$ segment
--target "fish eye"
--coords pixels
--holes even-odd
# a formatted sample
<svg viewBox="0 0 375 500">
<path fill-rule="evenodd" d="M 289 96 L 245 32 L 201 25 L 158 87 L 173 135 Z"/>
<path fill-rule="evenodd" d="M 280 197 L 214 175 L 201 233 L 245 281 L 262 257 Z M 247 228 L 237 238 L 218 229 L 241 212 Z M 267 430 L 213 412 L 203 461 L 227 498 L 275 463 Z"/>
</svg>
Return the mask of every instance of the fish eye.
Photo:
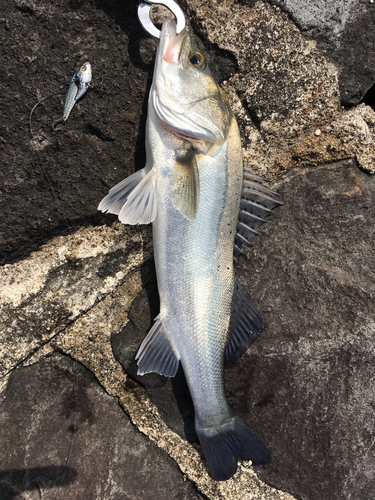
<svg viewBox="0 0 375 500">
<path fill-rule="evenodd" d="M 86 66 L 85 65 L 81 67 L 81 71 L 86 71 Z"/>
<path fill-rule="evenodd" d="M 206 62 L 204 57 L 201 53 L 197 52 L 193 52 L 189 57 L 191 63 L 196 67 L 200 69 L 204 69 L 206 65 Z"/>
</svg>

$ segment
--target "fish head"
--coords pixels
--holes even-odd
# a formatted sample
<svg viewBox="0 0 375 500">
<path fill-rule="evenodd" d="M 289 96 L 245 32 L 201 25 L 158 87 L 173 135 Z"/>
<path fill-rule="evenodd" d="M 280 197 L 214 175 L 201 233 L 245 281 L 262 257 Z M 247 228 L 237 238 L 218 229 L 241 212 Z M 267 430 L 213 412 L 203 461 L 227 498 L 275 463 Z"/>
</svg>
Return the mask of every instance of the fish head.
<svg viewBox="0 0 375 500">
<path fill-rule="evenodd" d="M 85 62 L 76 72 L 75 74 L 75 78 L 78 84 L 82 86 L 83 85 L 87 86 L 90 84 L 92 77 L 92 72 L 91 65 L 89 62 Z"/>
<path fill-rule="evenodd" d="M 185 28 L 177 35 L 175 21 L 168 18 L 163 23 L 156 59 L 151 97 L 153 106 L 158 117 L 164 124 L 170 127 L 177 133 L 189 139 L 208 142 L 218 145 L 223 144 L 227 138 L 231 116 L 231 110 L 219 87 L 213 77 L 204 57 L 200 52 Z"/>
</svg>

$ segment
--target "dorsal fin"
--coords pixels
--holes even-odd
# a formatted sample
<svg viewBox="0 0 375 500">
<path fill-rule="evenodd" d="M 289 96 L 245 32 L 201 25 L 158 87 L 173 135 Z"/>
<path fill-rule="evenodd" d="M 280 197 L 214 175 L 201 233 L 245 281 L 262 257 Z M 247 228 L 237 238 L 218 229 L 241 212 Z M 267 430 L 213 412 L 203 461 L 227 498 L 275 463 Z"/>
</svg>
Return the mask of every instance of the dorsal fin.
<svg viewBox="0 0 375 500">
<path fill-rule="evenodd" d="M 176 375 L 179 365 L 179 361 L 167 337 L 163 328 L 160 314 L 155 320 L 154 324 L 142 343 L 137 353 L 136 358 L 138 365 L 138 374 L 143 375 L 151 372 L 155 372 L 165 376 L 172 377 Z"/>
<path fill-rule="evenodd" d="M 272 209 L 283 204 L 276 198 L 280 196 L 279 194 L 265 186 L 266 180 L 252 173 L 246 166 L 244 172 L 244 185 L 240 207 L 239 220 L 237 226 L 237 233 L 235 238 L 234 257 L 236 263 L 236 257 L 241 253 L 241 249 L 245 246 L 252 246 L 249 239 L 259 234 L 255 229 L 260 225 L 266 221 L 262 219 L 272 213 Z"/>
<path fill-rule="evenodd" d="M 241 355 L 258 337 L 261 331 L 262 325 L 262 320 L 261 315 L 240 283 L 236 280 L 233 298 L 230 330 L 228 342 L 225 351 L 225 363 L 231 363 L 238 359 Z"/>
</svg>

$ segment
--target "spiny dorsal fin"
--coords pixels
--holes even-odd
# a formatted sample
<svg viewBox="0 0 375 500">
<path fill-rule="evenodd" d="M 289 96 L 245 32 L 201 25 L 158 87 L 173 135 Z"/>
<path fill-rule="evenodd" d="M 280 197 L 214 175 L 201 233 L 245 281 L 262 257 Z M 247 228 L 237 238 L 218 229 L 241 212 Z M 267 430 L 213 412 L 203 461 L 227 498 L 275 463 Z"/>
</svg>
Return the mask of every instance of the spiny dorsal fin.
<svg viewBox="0 0 375 500">
<path fill-rule="evenodd" d="M 155 322 L 148 334 L 142 343 L 137 353 L 136 358 L 138 365 L 138 374 L 143 375 L 151 372 L 155 372 L 168 377 L 173 377 L 177 372 L 179 364 L 179 360 L 175 354 L 172 346 L 167 338 L 159 315 L 155 320 Z"/>
<path fill-rule="evenodd" d="M 239 220 L 237 226 L 237 233 L 235 239 L 235 259 L 239 254 L 239 250 L 245 246 L 252 246 L 249 240 L 260 233 L 254 230 L 260 225 L 266 221 L 262 218 L 272 213 L 272 209 L 281 205 L 283 203 L 275 198 L 280 196 L 274 191 L 265 186 L 266 180 L 252 173 L 246 166 L 244 172 L 244 185 L 240 207 Z"/>
<path fill-rule="evenodd" d="M 119 220 L 124 223 L 133 225 L 138 224 L 147 224 L 155 220 L 157 206 L 156 201 L 154 176 L 155 178 L 155 172 L 152 168 L 147 174 L 145 169 L 141 169 L 122 181 L 111 189 L 109 193 L 101 202 L 98 207 L 99 210 L 119 215 Z"/>
<path fill-rule="evenodd" d="M 176 202 L 176 206 L 183 216 L 190 220 L 194 220 L 197 212 L 199 200 L 199 177 L 196 159 L 196 157 L 193 151 L 189 150 L 185 156 L 177 159 L 174 167 L 172 183 Z"/>
<path fill-rule="evenodd" d="M 225 351 L 225 363 L 231 363 L 238 359 L 241 355 L 257 338 L 261 332 L 262 324 L 262 320 L 261 315 L 240 283 L 236 280 L 233 298 L 231 322 L 229 338 Z"/>
</svg>

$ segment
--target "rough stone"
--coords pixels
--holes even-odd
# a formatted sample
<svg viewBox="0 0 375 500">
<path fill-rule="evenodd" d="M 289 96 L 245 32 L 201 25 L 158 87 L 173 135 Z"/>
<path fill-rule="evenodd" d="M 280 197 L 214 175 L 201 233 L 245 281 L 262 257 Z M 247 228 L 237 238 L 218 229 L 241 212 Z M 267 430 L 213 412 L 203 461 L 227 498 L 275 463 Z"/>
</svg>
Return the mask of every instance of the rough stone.
<svg viewBox="0 0 375 500">
<path fill-rule="evenodd" d="M 0 131 L 0 144 L 2 159 L 0 205 L 2 216 L 0 223 L 0 263 L 12 262 L 25 257 L 55 235 L 72 233 L 81 225 L 101 224 L 116 219 L 98 213 L 96 207 L 109 188 L 145 164 L 144 137 L 148 88 L 151 80 L 156 43 L 143 32 L 136 16 L 137 1 L 67 1 L 1 0 L 0 38 L 3 74 L 0 89 L 6 97 L 0 106 L 3 119 Z M 345 113 L 340 106 L 339 68 L 326 59 L 314 40 L 306 40 L 292 20 L 277 7 L 260 1 L 247 5 L 231 0 L 191 1 L 181 2 L 202 49 L 207 55 L 214 73 L 232 102 L 243 136 L 245 157 L 263 174 L 277 175 L 294 166 L 293 162 L 314 161 L 314 150 L 326 162 L 355 157 L 356 153 L 345 143 L 323 133 L 320 141 L 314 141 L 316 129 L 325 127 Z M 67 123 L 52 131 L 52 123 L 61 116 L 65 92 L 58 92 L 59 85 L 70 80 L 77 67 L 85 60 L 92 62 L 94 82 L 103 77 L 103 84 L 90 91 L 74 108 Z M 32 115 L 32 136 L 29 129 L 29 114 L 34 105 L 54 90 L 58 91 L 41 102 Z M 369 13 L 365 19 L 372 23 L 373 6 L 363 6 L 361 1 L 356 21 L 361 11 Z M 345 57 L 356 44 L 351 41 L 340 49 Z M 373 64 L 357 63 L 371 73 Z M 298 154 L 300 149 L 308 153 L 308 160 Z M 360 164 L 367 169 L 369 161 L 359 159 Z M 361 52 L 371 57 L 373 48 Z M 371 42 L 368 29 L 362 33 Z M 360 75 L 356 68 L 352 73 Z"/>
<path fill-rule="evenodd" d="M 288 12 L 300 28 L 303 35 L 306 39 L 316 40 L 319 48 L 327 59 L 331 61 L 339 70 L 340 99 L 344 105 L 358 104 L 375 81 L 375 69 L 374 65 L 375 53 L 372 41 L 375 35 L 375 4 L 370 0 L 359 1 L 355 0 L 315 0 L 308 2 L 297 0 L 272 0 L 272 2 L 280 6 Z"/>
<path fill-rule="evenodd" d="M 261 174 L 273 178 L 296 166 L 326 163 L 355 157 L 362 168 L 373 174 L 374 125 L 367 125 L 363 115 L 373 116 L 371 108 L 356 108 L 348 113 L 340 106 L 339 69 L 327 59 L 314 40 L 306 40 L 291 19 L 277 7 L 263 2 L 251 2 L 247 6 L 234 1 L 218 2 L 204 2 L 193 0 L 182 3 L 193 19 L 193 26 L 202 34 L 203 38 L 234 54 L 238 64 L 238 71 L 227 81 L 223 82 L 223 89 L 229 100 L 238 120 L 242 136 L 244 157 L 248 164 Z M 349 119 L 352 124 L 347 137 L 344 124 Z M 333 125 L 342 124 L 341 128 Z M 315 134 L 318 129 L 322 134 Z"/>
<path fill-rule="evenodd" d="M 136 380 L 129 378 L 115 356 L 121 354 L 122 345 L 118 343 L 117 350 L 112 347 L 111 340 L 115 340 L 128 324 L 135 324 L 139 334 L 151 320 L 151 315 L 141 307 L 144 294 L 140 291 L 152 289 L 155 277 L 153 265 L 148 259 L 139 267 L 131 267 L 135 263 L 131 255 L 128 264 L 126 250 L 122 249 L 125 262 L 122 276 L 117 280 L 111 280 L 107 293 L 100 297 L 89 307 L 41 342 L 29 328 L 20 331 L 16 322 L 12 325 L 18 337 L 20 346 L 15 342 L 8 344 L 3 335 L 0 342 L 2 350 L 3 361 L 6 366 L 0 379 L 0 400 L 4 394 L 13 373 L 21 366 L 30 366 L 56 354 L 65 354 L 78 361 L 92 372 L 105 391 L 117 400 L 139 430 L 175 460 L 183 473 L 195 483 L 200 492 L 212 499 L 230 498 L 238 500 L 245 494 L 257 500 L 292 500 L 292 496 L 271 487 L 260 480 L 249 464 L 240 465 L 234 478 L 224 483 L 217 483 L 212 479 L 198 446 L 192 445 L 166 425 L 157 408 L 144 389 Z M 75 249 L 74 255 L 82 257 L 83 264 L 93 277 L 100 275 L 102 280 L 116 272 L 119 264 L 118 248 L 104 245 L 96 252 L 100 258 L 88 257 L 92 251 L 90 245 L 81 254 L 78 250 L 82 244 L 82 230 L 73 235 L 57 238 L 24 261 L 6 266 L 8 279 L 13 268 L 16 276 L 24 269 L 37 269 L 40 262 L 50 260 L 49 266 L 50 272 L 54 265 L 58 270 L 61 262 L 45 250 L 55 248 L 57 241 L 62 249 Z M 31 296 L 32 303 L 39 304 L 41 316 L 49 311 L 50 303 L 44 299 L 53 282 L 47 279 Z M 63 302 L 78 279 L 73 271 L 67 274 L 59 290 Z M 77 287 L 82 296 L 92 296 L 97 288 L 97 280 L 82 280 L 82 288 Z M 100 231 L 116 241 L 119 235 L 116 230 L 111 233 L 105 228 L 94 228 L 98 242 Z M 156 391 L 152 396 L 155 401 L 161 401 L 160 390 L 164 387 L 156 382 L 147 385 Z M 161 412 L 168 416 L 168 405 L 174 409 L 174 416 L 178 411 L 178 404 L 170 400 L 161 407 Z M 28 314 L 33 315 L 33 309 L 25 306 L 23 310 L 23 324 L 30 324 Z M 126 352 L 136 352 L 138 347 L 134 336 L 129 339 L 130 345 Z M 22 310 L 22 294 L 18 293 L 12 299 L 21 300 Z M 138 258 L 142 261 L 148 254 L 141 252 Z M 78 276 L 81 270 L 79 265 L 76 272 Z M 11 354 L 7 360 L 7 351 Z"/>
<path fill-rule="evenodd" d="M 7 96 L 1 103 L 0 148 L 2 159 L 2 168 L 0 172 L 0 263 L 13 262 L 28 255 L 40 245 L 56 235 L 72 233 L 82 226 L 109 223 L 117 218 L 97 213 L 98 204 L 112 186 L 145 164 L 144 144 L 147 100 L 157 42 L 145 34 L 137 18 L 138 0 L 125 1 L 119 0 L 58 0 L 52 3 L 48 0 L 1 0 L 0 41 L 2 66 L 1 93 Z M 52 124 L 61 117 L 66 90 L 59 91 L 59 85 L 70 81 L 77 68 L 88 59 L 92 63 L 94 84 L 103 79 L 103 84 L 91 90 L 75 105 L 66 124 L 53 131 Z M 225 57 L 224 51 L 217 52 L 213 46 L 206 49 L 213 59 L 218 58 L 217 71 L 219 79 L 228 76 L 235 65 L 233 56 Z M 34 105 L 52 91 L 56 92 L 43 101 L 33 112 L 30 134 L 29 115 Z"/>
<path fill-rule="evenodd" d="M 277 211 L 262 229 L 262 236 L 241 260 L 238 273 L 263 314 L 264 330 L 259 340 L 232 366 L 226 369 L 227 389 L 231 402 L 254 431 L 271 450 L 273 461 L 269 466 L 258 468 L 257 472 L 266 482 L 306 500 L 321 498 L 371 500 L 375 483 L 374 454 L 371 446 L 375 379 L 371 370 L 374 360 L 375 315 L 373 305 L 375 290 L 374 232 L 375 180 L 359 170 L 352 160 L 305 171 L 295 170 L 273 187 L 284 195 L 285 206 Z M 180 435 L 194 441 L 193 408 L 180 370 L 176 381 L 156 375 L 136 376 L 134 344 L 130 351 L 132 355 L 121 356 L 128 348 L 127 336 L 136 335 L 138 346 L 151 325 L 150 307 L 157 310 L 157 299 L 152 291 L 143 291 L 134 301 L 131 308 L 133 318 L 116 337 L 115 355 L 130 374 L 142 384 L 167 425 Z"/>
<path fill-rule="evenodd" d="M 268 483 L 290 492 L 298 498 L 308 500 L 319 498 L 365 500 L 372 500 L 375 483 L 375 452 L 373 446 L 375 379 L 372 367 L 374 363 L 375 315 L 374 305 L 375 287 L 374 221 L 375 217 L 375 179 L 358 170 L 354 162 L 343 162 L 315 169 L 296 170 L 275 186 L 284 196 L 285 205 L 276 212 L 265 226 L 253 249 L 240 261 L 239 276 L 263 314 L 264 328 L 262 335 L 236 364 L 227 369 L 227 386 L 230 398 L 248 423 L 271 450 L 272 463 L 258 471 L 259 476 Z"/>
<path fill-rule="evenodd" d="M 0 31 L 2 69 L 1 92 L 8 97 L 2 101 L 1 150 L 3 167 L 0 174 L 2 220 L 0 225 L 1 247 L 1 263 L 10 262 L 25 256 L 54 235 L 75 231 L 79 226 L 105 222 L 96 209 L 99 201 L 111 186 L 133 171 L 136 157 L 138 165 L 144 162 L 143 142 L 146 115 L 142 114 L 155 45 L 152 39 L 143 44 L 144 36 L 136 15 L 136 2 L 117 2 L 55 1 L 14 0 L 1 2 L 1 22 L 3 27 Z M 52 124 L 61 117 L 66 91 L 57 92 L 41 103 L 34 111 L 32 118 L 33 138 L 29 129 L 29 114 L 34 105 L 62 83 L 70 81 L 77 68 L 87 59 L 92 63 L 94 84 L 103 78 L 103 84 L 90 92 L 74 107 L 67 123 L 53 133 Z"/>
<path fill-rule="evenodd" d="M 324 104 L 338 95 L 337 78 L 335 70 L 329 66 L 313 45 L 308 45 L 296 27 L 281 10 L 262 2 L 257 2 L 252 9 L 232 1 L 228 1 L 219 6 L 215 1 L 202 3 L 194 1 L 185 6 L 193 14 L 194 24 L 204 33 L 211 43 L 215 43 L 234 54 L 238 64 L 238 72 L 230 82 L 239 96 L 243 105 L 257 126 L 264 120 L 269 120 L 274 113 L 284 116 L 294 109 L 303 106 L 303 100 L 314 97 L 310 93 L 319 91 L 319 99 L 315 103 L 315 119 L 319 114 L 327 112 Z M 305 116 L 305 125 L 309 120 L 313 117 Z"/>
<path fill-rule="evenodd" d="M 180 499 L 189 500 L 202 498 L 191 483 L 180 472 L 175 462 L 134 427 L 115 399 L 108 396 L 91 373 L 80 364 L 73 362 L 70 358 L 55 356 L 28 367 L 20 368 L 12 373 L 1 405 L 0 422 L 1 471 L 0 476 L 0 494 L 2 500 L 17 498 L 32 500 L 46 497 L 70 500 L 103 498 L 107 500 L 148 499 Z"/>
<path fill-rule="evenodd" d="M 0 329 L 0 377 L 4 376 L 18 363 L 26 358 L 74 321 L 111 293 L 125 281 L 127 288 L 118 301 L 123 306 L 114 324 L 121 323 L 128 308 L 125 303 L 134 299 L 127 275 L 137 270 L 151 255 L 151 241 L 149 228 L 135 229 L 116 224 L 113 228 L 85 228 L 70 236 L 57 238 L 44 246 L 41 250 L 31 257 L 12 265 L 5 265 L 0 270 L 0 304 L 1 310 Z M 142 285 L 142 278 L 140 274 L 138 287 L 137 294 Z"/>
</svg>

